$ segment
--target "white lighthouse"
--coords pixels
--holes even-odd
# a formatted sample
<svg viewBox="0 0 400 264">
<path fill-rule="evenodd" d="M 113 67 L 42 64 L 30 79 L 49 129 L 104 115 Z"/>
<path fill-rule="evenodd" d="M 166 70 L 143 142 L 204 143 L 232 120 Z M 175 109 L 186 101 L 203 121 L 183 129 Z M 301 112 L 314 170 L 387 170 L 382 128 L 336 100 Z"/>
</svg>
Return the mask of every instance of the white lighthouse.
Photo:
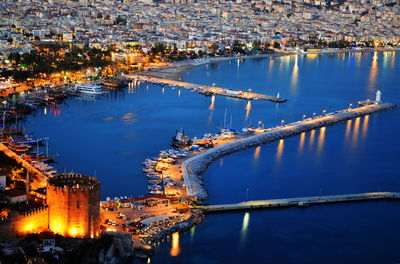
<svg viewBox="0 0 400 264">
<path fill-rule="evenodd" d="M 377 90 L 376 95 L 375 104 L 380 104 L 381 102 L 381 96 L 382 94 L 380 90 Z"/>
</svg>

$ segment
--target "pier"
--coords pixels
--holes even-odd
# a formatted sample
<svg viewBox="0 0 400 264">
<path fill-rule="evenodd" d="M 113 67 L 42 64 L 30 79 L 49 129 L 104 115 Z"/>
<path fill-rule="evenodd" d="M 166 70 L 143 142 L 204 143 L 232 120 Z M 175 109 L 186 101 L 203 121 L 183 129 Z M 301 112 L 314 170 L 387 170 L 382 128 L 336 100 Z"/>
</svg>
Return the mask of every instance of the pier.
<svg viewBox="0 0 400 264">
<path fill-rule="evenodd" d="M 207 193 L 201 182 L 200 176 L 214 160 L 226 155 L 252 147 L 294 136 L 299 134 L 319 128 L 332 125 L 352 119 L 382 111 L 394 108 L 396 105 L 389 103 L 384 103 L 374 104 L 371 100 L 369 104 L 362 105 L 356 108 L 350 108 L 314 117 L 264 130 L 264 132 L 252 134 L 251 135 L 219 146 L 199 154 L 186 160 L 182 164 L 182 171 L 186 186 L 187 195 L 195 198 L 199 200 L 204 200 L 208 198 Z"/>
<path fill-rule="evenodd" d="M 137 75 L 127 75 L 126 77 L 142 82 L 147 82 L 154 83 L 160 85 L 166 85 L 176 87 L 178 87 L 208 95 L 212 94 L 230 97 L 241 99 L 250 100 L 265 100 L 278 103 L 286 102 L 287 100 L 284 98 L 273 96 L 255 93 L 248 91 L 240 91 L 224 88 L 213 86 L 202 85 L 166 79 L 147 76 Z"/>
<path fill-rule="evenodd" d="M 359 201 L 382 200 L 396 200 L 400 199 L 400 192 L 372 192 L 370 193 L 347 194 L 341 195 L 313 196 L 311 197 L 287 198 L 283 199 L 259 200 L 240 202 L 241 203 L 228 204 L 201 206 L 196 207 L 196 208 L 204 210 L 204 212 L 209 213 L 232 211 L 246 210 L 259 209 L 278 208 L 296 206 L 303 203 L 303 206 L 324 204 L 333 203 L 352 202 Z"/>
</svg>

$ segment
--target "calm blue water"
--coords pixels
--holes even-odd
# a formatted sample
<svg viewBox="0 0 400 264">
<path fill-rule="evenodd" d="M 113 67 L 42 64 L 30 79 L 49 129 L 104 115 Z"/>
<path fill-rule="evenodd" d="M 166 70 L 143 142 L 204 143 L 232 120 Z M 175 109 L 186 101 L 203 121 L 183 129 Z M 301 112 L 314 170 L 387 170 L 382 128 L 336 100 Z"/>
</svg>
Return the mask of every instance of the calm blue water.
<svg viewBox="0 0 400 264">
<path fill-rule="evenodd" d="M 221 126 L 226 107 L 228 114 L 228 124 L 232 115 L 232 127 L 240 129 L 245 125 L 262 123 L 267 127 L 300 119 L 305 115 L 344 108 L 361 100 L 374 97 L 377 88 L 381 86 L 384 100 L 400 104 L 400 66 L 398 52 L 294 56 L 225 62 L 203 66 L 192 70 L 182 77 L 186 81 L 243 90 L 275 95 L 279 92 L 288 102 L 278 105 L 269 102 L 255 101 L 250 102 L 222 97 L 206 97 L 182 90 L 143 84 L 137 89 L 127 89 L 115 94 L 111 93 L 94 101 L 71 98 L 60 105 L 60 115 L 43 109 L 27 119 L 26 125 L 36 136 L 49 136 L 50 152 L 61 154 L 56 165 L 59 170 L 67 169 L 98 176 L 102 183 L 102 196 L 139 195 L 145 193 L 147 184 L 140 165 L 144 159 L 169 146 L 170 137 L 174 135 L 176 129 L 182 128 L 191 136 L 200 136 Z M 310 207 L 305 210 L 291 209 L 249 212 L 206 216 L 206 220 L 193 231 L 180 235 L 180 253 L 174 257 L 170 254 L 171 242 L 163 243 L 158 247 L 159 253 L 152 259 L 152 263 L 232 263 L 253 262 L 292 263 L 334 263 L 341 262 L 394 263 L 400 261 L 399 244 L 397 238 L 400 234 L 398 223 L 400 219 L 399 204 L 394 202 L 371 202 Z M 384 190 L 400 191 L 398 155 L 400 114 L 399 108 L 309 133 L 230 155 L 212 164 L 204 176 L 210 195 L 210 203 L 237 202 L 246 199 L 246 189 L 248 199 L 259 199 L 362 192 Z"/>
</svg>

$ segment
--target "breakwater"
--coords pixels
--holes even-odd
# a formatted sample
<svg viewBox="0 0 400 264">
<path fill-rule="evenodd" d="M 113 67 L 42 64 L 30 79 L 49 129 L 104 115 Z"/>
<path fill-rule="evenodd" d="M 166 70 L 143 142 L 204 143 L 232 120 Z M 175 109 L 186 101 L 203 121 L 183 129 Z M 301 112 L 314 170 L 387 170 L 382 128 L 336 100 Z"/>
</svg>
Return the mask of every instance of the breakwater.
<svg viewBox="0 0 400 264">
<path fill-rule="evenodd" d="M 278 96 L 274 96 L 255 93 L 248 91 L 240 91 L 224 88 L 213 86 L 202 85 L 166 79 L 146 76 L 136 75 L 128 75 L 125 77 L 135 80 L 143 82 L 147 82 L 156 84 L 161 85 L 166 85 L 174 87 L 178 87 L 196 92 L 207 95 L 211 95 L 212 94 L 230 97 L 241 99 L 250 100 L 265 100 L 280 103 L 286 102 L 287 100 Z"/>
<path fill-rule="evenodd" d="M 347 194 L 339 195 L 316 196 L 308 197 L 290 198 L 280 199 L 260 200 L 250 201 L 240 202 L 242 203 L 227 204 L 204 206 L 196 207 L 208 213 L 241 210 L 262 209 L 273 208 L 277 208 L 295 206 L 299 206 L 300 203 L 303 206 L 323 204 L 331 203 L 352 202 L 358 201 L 381 200 L 385 199 L 392 200 L 396 200 L 400 199 L 400 193 L 396 192 L 374 192 L 370 193 Z"/>
<path fill-rule="evenodd" d="M 266 132 L 246 137 L 236 140 L 206 151 L 186 160 L 182 164 L 182 169 L 188 196 L 194 197 L 198 200 L 206 200 L 208 197 L 207 191 L 204 187 L 203 179 L 200 176 L 214 160 L 226 155 L 249 148 L 293 136 L 322 127 L 333 125 L 351 119 L 358 118 L 362 116 L 372 114 L 377 112 L 391 109 L 396 107 L 396 104 L 386 103 L 368 104 L 356 108 L 343 110 L 311 118 L 270 129 Z"/>
</svg>

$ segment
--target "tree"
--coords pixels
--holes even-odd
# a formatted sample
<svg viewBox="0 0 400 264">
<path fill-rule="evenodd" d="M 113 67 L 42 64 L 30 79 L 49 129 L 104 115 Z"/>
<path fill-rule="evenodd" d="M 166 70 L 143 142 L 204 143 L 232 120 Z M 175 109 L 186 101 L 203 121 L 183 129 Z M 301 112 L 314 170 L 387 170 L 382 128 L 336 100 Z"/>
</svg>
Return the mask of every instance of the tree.
<svg viewBox="0 0 400 264">
<path fill-rule="evenodd" d="M 219 48 L 218 44 L 216 43 L 212 43 L 209 49 L 210 49 L 211 52 L 215 54 L 218 50 Z"/>
<path fill-rule="evenodd" d="M 238 40 L 234 40 L 232 46 L 232 52 L 237 53 L 244 53 L 244 48 L 243 50 L 242 45 Z"/>
<path fill-rule="evenodd" d="M 280 48 L 280 46 L 281 48 L 280 43 L 276 42 L 274 42 L 273 46 L 276 50 L 276 48 Z"/>
</svg>

